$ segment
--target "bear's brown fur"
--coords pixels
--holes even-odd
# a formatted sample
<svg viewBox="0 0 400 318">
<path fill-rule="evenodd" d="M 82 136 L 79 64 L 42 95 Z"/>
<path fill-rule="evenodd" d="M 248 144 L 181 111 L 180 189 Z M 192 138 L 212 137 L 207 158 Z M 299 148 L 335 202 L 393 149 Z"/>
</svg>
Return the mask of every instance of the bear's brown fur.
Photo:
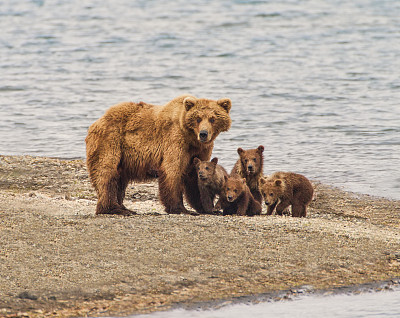
<svg viewBox="0 0 400 318">
<path fill-rule="evenodd" d="M 219 133 L 229 129 L 231 124 L 229 113 L 231 108 L 231 101 L 226 98 L 216 101 L 208 99 L 199 99 L 190 95 L 184 95 L 174 99 L 163 106 L 158 106 L 145 103 L 138 103 L 127 102 L 118 104 L 108 109 L 104 115 L 90 126 L 86 139 L 87 163 L 90 179 L 98 195 L 96 214 L 128 214 L 133 213 L 124 207 L 123 202 L 127 185 L 132 180 L 144 180 L 150 177 L 150 173 L 156 171 L 159 179 L 159 195 L 167 213 L 188 213 L 183 204 L 183 192 L 192 207 L 196 210 L 202 210 L 197 183 L 197 175 L 192 163 L 194 157 L 209 161 L 215 140 Z"/>
<path fill-rule="evenodd" d="M 225 184 L 224 191 L 225 195 L 222 199 L 221 202 L 223 209 L 223 215 L 237 214 L 242 216 L 246 215 L 251 216 L 256 215 L 260 215 L 262 210 L 261 204 L 255 200 L 246 182 L 246 178 L 241 178 L 237 176 L 232 176 L 228 177 L 225 177 Z"/>
<path fill-rule="evenodd" d="M 198 184 L 202 206 L 205 213 L 211 214 L 214 209 L 214 200 L 217 194 L 220 198 L 223 194 L 225 182 L 225 176 L 228 177 L 228 173 L 222 166 L 218 164 L 218 158 L 214 158 L 210 161 L 202 161 L 198 158 L 194 158 L 193 162 L 196 168 L 198 176 Z"/>
<path fill-rule="evenodd" d="M 276 212 L 278 215 L 282 215 L 283 211 L 291 205 L 292 207 L 292 217 L 306 217 L 308 204 L 312 201 L 314 189 L 310 181 L 303 175 L 291 172 L 275 172 L 273 175 L 260 179 L 260 186 L 267 208 L 267 215 L 271 215 L 276 207 Z"/>
<path fill-rule="evenodd" d="M 262 201 L 262 196 L 259 187 L 259 181 L 263 174 L 263 154 L 264 148 L 261 144 L 257 149 L 244 150 L 238 147 L 237 151 L 240 157 L 235 164 L 231 172 L 230 176 L 238 176 L 246 179 L 246 182 L 255 200 L 257 200 L 261 205 Z"/>
</svg>

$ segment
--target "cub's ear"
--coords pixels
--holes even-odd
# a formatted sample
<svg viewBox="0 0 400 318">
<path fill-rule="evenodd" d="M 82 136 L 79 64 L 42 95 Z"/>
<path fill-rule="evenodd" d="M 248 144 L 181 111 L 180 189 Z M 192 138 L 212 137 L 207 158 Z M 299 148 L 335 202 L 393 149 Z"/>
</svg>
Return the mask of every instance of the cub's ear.
<svg viewBox="0 0 400 318">
<path fill-rule="evenodd" d="M 217 104 L 221 106 L 227 113 L 229 113 L 231 108 L 231 100 L 228 98 L 222 98 L 224 99 L 219 99 L 217 102 Z"/>
<path fill-rule="evenodd" d="M 186 111 L 188 111 L 193 107 L 196 105 L 196 99 L 193 97 L 186 97 L 183 102 L 183 103 L 185 107 Z"/>
<path fill-rule="evenodd" d="M 261 185 L 262 184 L 265 184 L 266 183 L 266 179 L 263 177 L 261 177 L 259 181 Z"/>
<path fill-rule="evenodd" d="M 282 180 L 278 179 L 276 180 L 275 180 L 274 184 L 277 186 L 281 186 L 282 184 Z"/>
<path fill-rule="evenodd" d="M 225 183 L 228 181 L 228 176 L 224 175 L 224 179 Z"/>
<path fill-rule="evenodd" d="M 260 145 L 257 149 L 259 153 L 262 153 L 264 150 L 264 146 L 262 145 Z"/>
<path fill-rule="evenodd" d="M 193 164 L 197 166 L 199 163 L 200 165 L 201 160 L 199 158 L 195 157 L 193 160 Z"/>
<path fill-rule="evenodd" d="M 215 157 L 210 161 L 213 163 L 217 164 L 218 163 L 218 159 L 219 158 Z"/>
<path fill-rule="evenodd" d="M 245 152 L 242 148 L 238 148 L 237 151 L 238 154 L 240 155 L 244 153 Z"/>
<path fill-rule="evenodd" d="M 241 182 L 244 184 L 246 184 L 246 178 L 241 178 Z"/>
</svg>

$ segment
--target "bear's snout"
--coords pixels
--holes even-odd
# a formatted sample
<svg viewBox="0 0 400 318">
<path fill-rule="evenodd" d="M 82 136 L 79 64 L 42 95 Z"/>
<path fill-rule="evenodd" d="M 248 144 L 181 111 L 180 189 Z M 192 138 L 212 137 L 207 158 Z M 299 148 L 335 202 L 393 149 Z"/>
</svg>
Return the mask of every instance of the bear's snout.
<svg viewBox="0 0 400 318">
<path fill-rule="evenodd" d="M 208 140 L 208 131 L 206 130 L 201 130 L 199 134 L 199 138 L 201 142 L 204 142 Z"/>
<path fill-rule="evenodd" d="M 203 171 L 199 171 L 198 175 L 201 180 L 204 180 L 208 178 L 204 175 Z"/>
<path fill-rule="evenodd" d="M 227 197 L 228 202 L 232 202 L 233 200 L 233 196 L 229 195 Z"/>
</svg>

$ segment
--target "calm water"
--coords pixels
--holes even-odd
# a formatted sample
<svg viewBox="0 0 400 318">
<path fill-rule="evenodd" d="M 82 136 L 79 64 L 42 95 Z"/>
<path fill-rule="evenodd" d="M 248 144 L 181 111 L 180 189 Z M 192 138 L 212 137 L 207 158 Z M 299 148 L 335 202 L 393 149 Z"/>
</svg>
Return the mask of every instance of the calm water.
<svg viewBox="0 0 400 318">
<path fill-rule="evenodd" d="M 311 178 L 352 191 L 400 199 L 400 2 L 396 0 L 334 0 L 198 1 L 140 1 L 118 0 L 109 1 L 45 0 L 0 0 L 0 154 L 24 154 L 70 158 L 85 158 L 84 140 L 88 127 L 110 106 L 118 102 L 128 100 L 163 104 L 182 93 L 216 99 L 227 95 L 233 102 L 231 130 L 217 138 L 214 154 L 228 170 L 237 158 L 237 147 L 253 148 L 262 143 L 265 147 L 265 172 L 288 170 L 300 172 Z"/>
<path fill-rule="evenodd" d="M 400 317 L 400 290 L 397 291 L 372 293 L 356 295 L 339 295 L 327 297 L 319 296 L 308 296 L 292 301 L 287 301 L 260 303 L 255 305 L 241 304 L 223 307 L 217 310 L 188 310 L 178 309 L 167 312 L 162 312 L 146 315 L 135 315 L 130 317 L 135 318 L 235 318 L 241 318 L 245 317 L 258 318 L 274 317 L 285 318 L 369 318 L 396 318 Z"/>
</svg>

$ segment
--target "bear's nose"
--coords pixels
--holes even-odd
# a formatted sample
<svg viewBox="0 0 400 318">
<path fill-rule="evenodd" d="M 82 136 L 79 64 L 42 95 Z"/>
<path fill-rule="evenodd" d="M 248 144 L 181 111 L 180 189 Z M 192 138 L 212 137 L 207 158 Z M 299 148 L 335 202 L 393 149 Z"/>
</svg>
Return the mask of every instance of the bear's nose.
<svg viewBox="0 0 400 318">
<path fill-rule="evenodd" d="M 248 168 L 251 172 L 253 169 L 253 165 L 248 165 Z"/>
<path fill-rule="evenodd" d="M 269 203 L 269 202 L 265 201 L 265 203 L 268 207 Z"/>
<path fill-rule="evenodd" d="M 227 196 L 228 201 L 230 201 L 234 198 L 230 195 Z"/>
<path fill-rule="evenodd" d="M 199 134 L 200 139 L 202 140 L 206 140 L 208 136 L 208 131 L 206 130 L 201 130 Z"/>
</svg>

